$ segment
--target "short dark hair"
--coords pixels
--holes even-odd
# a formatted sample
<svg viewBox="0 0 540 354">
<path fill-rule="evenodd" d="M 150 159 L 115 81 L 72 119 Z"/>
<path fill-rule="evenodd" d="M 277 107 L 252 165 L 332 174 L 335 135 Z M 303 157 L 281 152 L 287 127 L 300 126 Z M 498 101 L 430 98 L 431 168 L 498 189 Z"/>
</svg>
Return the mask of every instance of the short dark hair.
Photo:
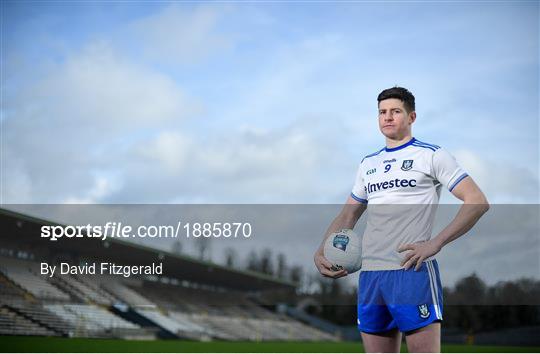
<svg viewBox="0 0 540 354">
<path fill-rule="evenodd" d="M 377 100 L 379 104 L 383 100 L 393 98 L 398 99 L 402 101 L 407 112 L 411 112 L 415 110 L 415 98 L 413 94 L 407 89 L 402 87 L 394 86 L 396 87 L 389 88 L 384 90 L 378 95 Z"/>
</svg>

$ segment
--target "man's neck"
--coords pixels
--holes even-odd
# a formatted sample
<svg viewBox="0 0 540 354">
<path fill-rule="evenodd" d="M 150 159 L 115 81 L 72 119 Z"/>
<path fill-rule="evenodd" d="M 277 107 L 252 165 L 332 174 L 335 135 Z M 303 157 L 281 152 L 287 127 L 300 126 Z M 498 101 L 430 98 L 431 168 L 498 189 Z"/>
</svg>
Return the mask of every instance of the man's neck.
<svg viewBox="0 0 540 354">
<path fill-rule="evenodd" d="M 412 139 L 412 135 L 408 135 L 400 139 L 391 139 L 387 137 L 386 138 L 386 147 L 389 148 L 394 148 L 404 144 L 408 142 Z"/>
</svg>

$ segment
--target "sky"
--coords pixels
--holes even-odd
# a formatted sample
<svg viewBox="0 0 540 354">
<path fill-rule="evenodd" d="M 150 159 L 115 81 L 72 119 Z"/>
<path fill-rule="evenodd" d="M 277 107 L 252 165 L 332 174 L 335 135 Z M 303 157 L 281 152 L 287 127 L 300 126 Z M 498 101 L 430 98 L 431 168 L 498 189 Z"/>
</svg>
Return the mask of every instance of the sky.
<svg viewBox="0 0 540 354">
<path fill-rule="evenodd" d="M 1 1 L 1 29 L 0 204 L 149 204 L 340 204 L 347 199 L 361 158 L 385 146 L 377 125 L 377 93 L 396 84 L 410 89 L 416 97 L 417 119 L 412 129 L 415 138 L 445 147 L 482 188 L 491 204 L 539 204 L 539 5 L 538 1 L 414 2 L 233 2 L 126 2 Z M 458 202 L 446 191 L 442 203 Z"/>
<path fill-rule="evenodd" d="M 1 203 L 342 203 L 349 193 L 360 158 L 385 146 L 377 125 L 376 95 L 383 89 L 399 84 L 410 89 L 416 96 L 418 118 L 412 132 L 418 139 L 440 145 L 450 151 L 483 189 L 491 203 L 535 203 L 539 202 L 538 55 L 538 2 L 392 2 L 290 3 L 268 2 L 55 2 L 3 1 L 2 6 L 2 158 Z M 447 192 L 442 202 L 453 200 Z"/>
</svg>

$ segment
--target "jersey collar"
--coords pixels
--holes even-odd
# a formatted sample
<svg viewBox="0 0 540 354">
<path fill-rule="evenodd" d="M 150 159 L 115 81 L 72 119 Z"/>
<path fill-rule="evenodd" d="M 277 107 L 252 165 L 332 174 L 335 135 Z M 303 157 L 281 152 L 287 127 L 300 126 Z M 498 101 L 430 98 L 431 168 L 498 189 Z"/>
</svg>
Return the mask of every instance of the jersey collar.
<svg viewBox="0 0 540 354">
<path fill-rule="evenodd" d="M 385 147 L 384 151 L 385 150 L 387 152 L 391 152 L 395 151 L 400 150 L 412 144 L 412 143 L 417 140 L 413 137 L 410 141 L 406 143 L 396 147 L 392 148 Z"/>
</svg>

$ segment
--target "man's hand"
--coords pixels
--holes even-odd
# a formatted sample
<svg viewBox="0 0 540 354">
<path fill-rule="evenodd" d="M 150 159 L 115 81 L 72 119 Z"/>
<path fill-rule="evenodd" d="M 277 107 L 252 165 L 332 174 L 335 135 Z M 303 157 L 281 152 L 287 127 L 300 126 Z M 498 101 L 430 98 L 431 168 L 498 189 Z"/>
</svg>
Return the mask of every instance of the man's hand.
<svg viewBox="0 0 540 354">
<path fill-rule="evenodd" d="M 404 266 L 404 269 L 407 270 L 416 263 L 414 270 L 416 271 L 420 269 L 424 260 L 436 254 L 441 250 L 441 246 L 434 239 L 427 241 L 418 243 L 410 244 L 403 245 L 398 248 L 398 252 L 410 251 L 401 262 L 401 266 Z"/>
<path fill-rule="evenodd" d="M 331 224 L 326 232 L 322 242 L 320 246 L 315 253 L 314 258 L 314 262 L 319 272 L 324 276 L 336 279 L 347 275 L 348 274 L 346 270 L 337 270 L 339 271 L 332 270 L 332 264 L 324 256 L 323 252 L 325 240 L 332 233 L 344 229 L 344 228 L 353 229 L 356 223 L 366 209 L 366 205 L 359 202 L 350 196 L 349 195 L 347 200 L 341 211 Z"/>
<path fill-rule="evenodd" d="M 328 261 L 320 251 L 317 251 L 314 256 L 314 261 L 316 266 L 319 271 L 323 276 L 332 278 L 336 279 L 347 275 L 347 271 L 343 269 L 338 271 L 334 271 L 330 268 L 332 268 L 332 263 Z"/>
</svg>

